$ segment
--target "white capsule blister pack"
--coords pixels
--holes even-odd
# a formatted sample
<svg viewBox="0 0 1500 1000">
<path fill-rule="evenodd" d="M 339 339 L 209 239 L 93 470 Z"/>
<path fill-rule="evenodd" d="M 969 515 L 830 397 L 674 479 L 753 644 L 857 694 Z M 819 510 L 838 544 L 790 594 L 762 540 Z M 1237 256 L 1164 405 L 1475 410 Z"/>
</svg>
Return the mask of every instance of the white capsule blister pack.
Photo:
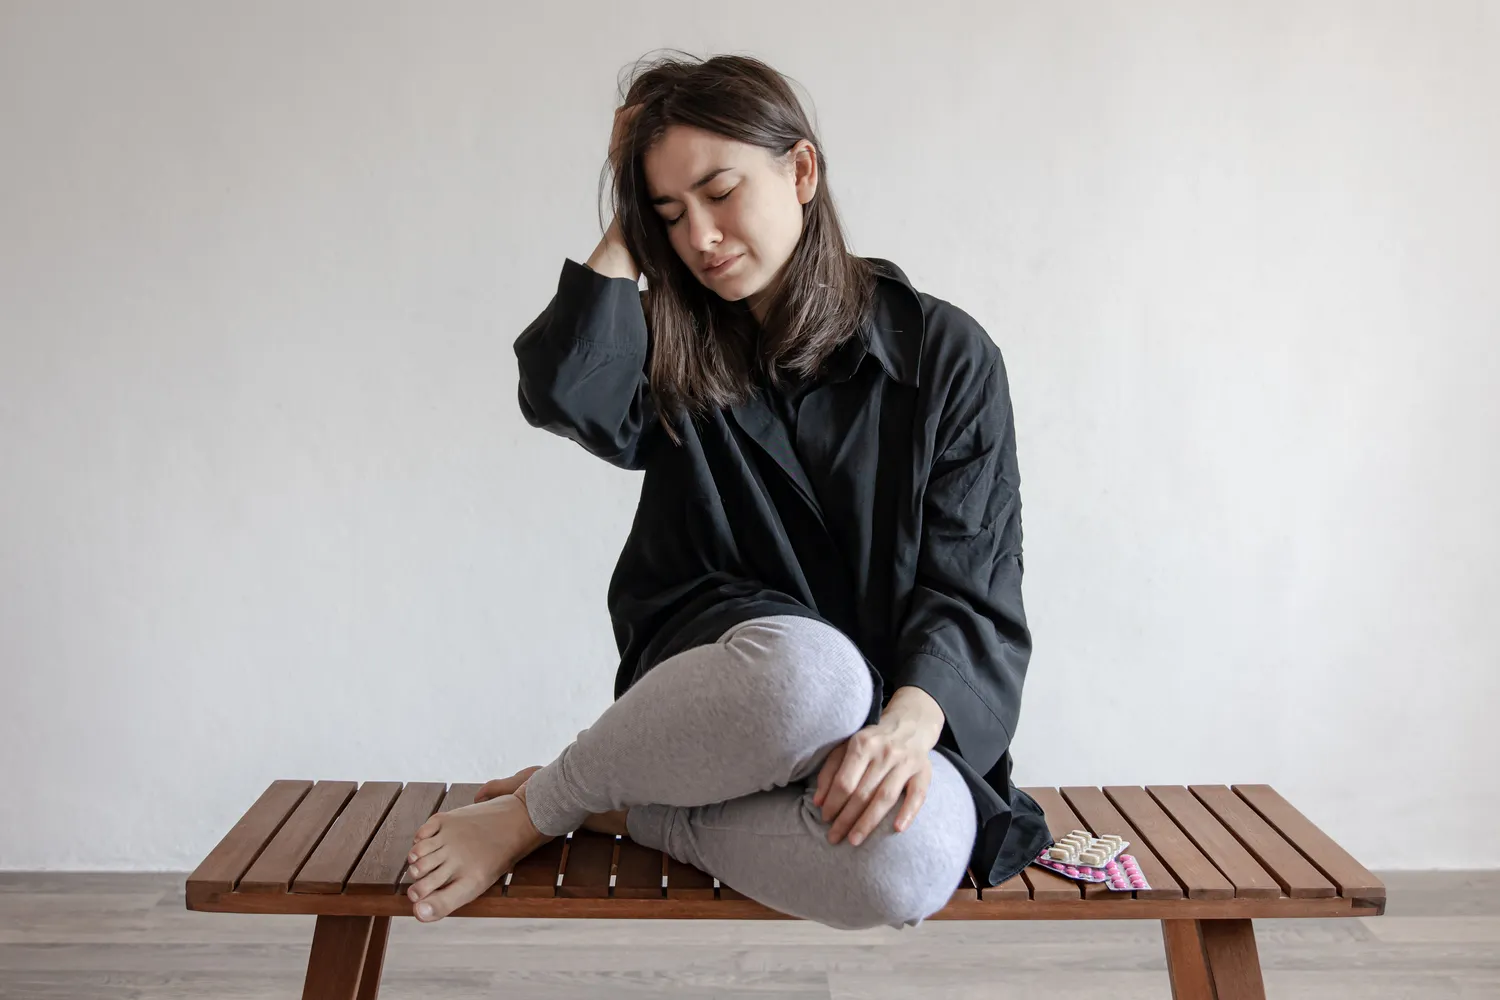
<svg viewBox="0 0 1500 1000">
<path fill-rule="evenodd" d="M 1121 852 L 1130 845 L 1119 836 L 1111 834 L 1095 837 L 1083 830 L 1073 830 L 1036 858 L 1034 863 L 1072 879 L 1083 881 L 1105 883 L 1109 888 L 1120 891 L 1130 891 L 1150 888 L 1133 857 Z"/>
</svg>

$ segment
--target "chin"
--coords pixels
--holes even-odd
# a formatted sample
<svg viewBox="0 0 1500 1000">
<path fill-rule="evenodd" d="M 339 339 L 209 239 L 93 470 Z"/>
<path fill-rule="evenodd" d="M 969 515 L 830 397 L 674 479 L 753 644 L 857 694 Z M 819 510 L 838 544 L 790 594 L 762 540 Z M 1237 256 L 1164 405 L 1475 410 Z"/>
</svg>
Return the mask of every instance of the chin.
<svg viewBox="0 0 1500 1000">
<path fill-rule="evenodd" d="M 738 302 L 746 299 L 758 293 L 763 288 L 763 283 L 748 279 L 737 274 L 732 280 L 706 285 L 710 290 L 715 292 L 721 299 L 731 302 Z"/>
</svg>

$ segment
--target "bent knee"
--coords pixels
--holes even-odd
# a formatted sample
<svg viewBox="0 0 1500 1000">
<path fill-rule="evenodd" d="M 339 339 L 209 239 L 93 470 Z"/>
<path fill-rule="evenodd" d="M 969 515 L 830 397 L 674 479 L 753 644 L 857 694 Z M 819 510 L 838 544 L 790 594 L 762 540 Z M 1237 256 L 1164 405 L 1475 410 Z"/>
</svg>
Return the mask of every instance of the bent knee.
<svg viewBox="0 0 1500 1000">
<path fill-rule="evenodd" d="M 863 655 L 853 641 L 835 628 L 815 619 L 779 616 L 748 621 L 727 636 L 725 643 L 744 667 L 745 693 L 768 726 L 777 727 L 793 746 L 842 740 L 859 729 L 869 714 L 874 685 Z"/>
<path fill-rule="evenodd" d="M 920 844 L 891 860 L 882 857 L 877 864 L 872 864 L 859 881 L 857 919 L 862 927 L 913 925 L 945 907 L 957 889 L 967 867 L 970 852 L 969 845 L 944 844 Z M 893 837 L 898 842 L 904 834 Z"/>
<path fill-rule="evenodd" d="M 886 816 L 869 839 L 859 846 L 838 845 L 834 849 L 849 847 L 844 859 L 853 863 L 855 870 L 849 873 L 851 884 L 857 886 L 858 919 L 862 927 L 913 925 L 946 906 L 964 878 L 973 848 L 977 819 L 968 786 L 948 761 L 933 752 L 934 773 L 928 796 L 911 825 L 899 834 L 893 830 L 894 813 Z"/>
</svg>

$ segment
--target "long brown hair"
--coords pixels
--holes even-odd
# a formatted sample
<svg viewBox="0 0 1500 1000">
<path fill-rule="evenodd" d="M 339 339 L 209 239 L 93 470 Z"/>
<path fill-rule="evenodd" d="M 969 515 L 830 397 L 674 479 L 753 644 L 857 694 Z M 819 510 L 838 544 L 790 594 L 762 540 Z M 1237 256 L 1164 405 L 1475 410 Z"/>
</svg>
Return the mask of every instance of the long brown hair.
<svg viewBox="0 0 1500 1000">
<path fill-rule="evenodd" d="M 695 416 L 744 401 L 754 392 L 757 369 L 779 385 L 784 371 L 802 378 L 813 378 L 834 350 L 857 331 L 872 306 L 876 281 L 874 267 L 848 250 L 828 184 L 827 162 L 822 146 L 787 80 L 769 65 L 749 57 L 724 55 L 702 61 L 683 53 L 638 63 L 621 105 L 641 105 L 628 135 L 605 168 L 614 173 L 613 202 L 629 251 L 647 279 L 646 317 L 652 340 L 648 378 L 670 434 L 669 413 L 686 413 Z M 803 206 L 803 232 L 768 301 L 764 324 L 757 323 L 746 302 L 727 302 L 702 285 L 672 248 L 664 221 L 650 204 L 643 164 L 643 153 L 673 125 L 690 126 L 763 148 L 780 158 L 805 138 L 815 148 L 819 179 L 813 198 Z"/>
</svg>

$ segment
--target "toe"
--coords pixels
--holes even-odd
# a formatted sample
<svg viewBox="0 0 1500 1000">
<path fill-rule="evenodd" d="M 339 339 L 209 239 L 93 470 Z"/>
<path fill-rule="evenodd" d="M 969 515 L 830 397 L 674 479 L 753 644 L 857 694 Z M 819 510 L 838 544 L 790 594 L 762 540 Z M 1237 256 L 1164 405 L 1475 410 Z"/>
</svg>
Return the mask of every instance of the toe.
<svg viewBox="0 0 1500 1000">
<path fill-rule="evenodd" d="M 462 878 L 455 880 L 444 888 L 419 902 L 414 909 L 414 913 L 422 922 L 430 922 L 441 919 L 480 895 L 484 889 L 473 879 Z M 431 907 L 425 912 L 424 907 Z"/>
<path fill-rule="evenodd" d="M 407 857 L 408 863 L 413 863 L 424 859 L 445 847 L 446 845 L 443 839 L 430 837 L 416 842 Z M 432 867 L 430 862 L 422 866 L 424 869 Z"/>
<path fill-rule="evenodd" d="M 408 865 L 408 870 L 411 874 L 414 882 L 431 873 L 443 864 L 447 858 L 448 852 L 445 847 L 433 850 L 422 856 L 415 862 Z"/>
<path fill-rule="evenodd" d="M 454 876 L 457 867 L 450 861 L 442 864 L 432 871 L 412 884 L 408 893 L 409 898 L 415 901 L 419 901 L 445 886 Z"/>
<path fill-rule="evenodd" d="M 423 839 L 431 837 L 437 833 L 441 828 L 444 813 L 439 813 L 434 815 L 416 830 L 414 837 L 414 842 Z"/>
</svg>

